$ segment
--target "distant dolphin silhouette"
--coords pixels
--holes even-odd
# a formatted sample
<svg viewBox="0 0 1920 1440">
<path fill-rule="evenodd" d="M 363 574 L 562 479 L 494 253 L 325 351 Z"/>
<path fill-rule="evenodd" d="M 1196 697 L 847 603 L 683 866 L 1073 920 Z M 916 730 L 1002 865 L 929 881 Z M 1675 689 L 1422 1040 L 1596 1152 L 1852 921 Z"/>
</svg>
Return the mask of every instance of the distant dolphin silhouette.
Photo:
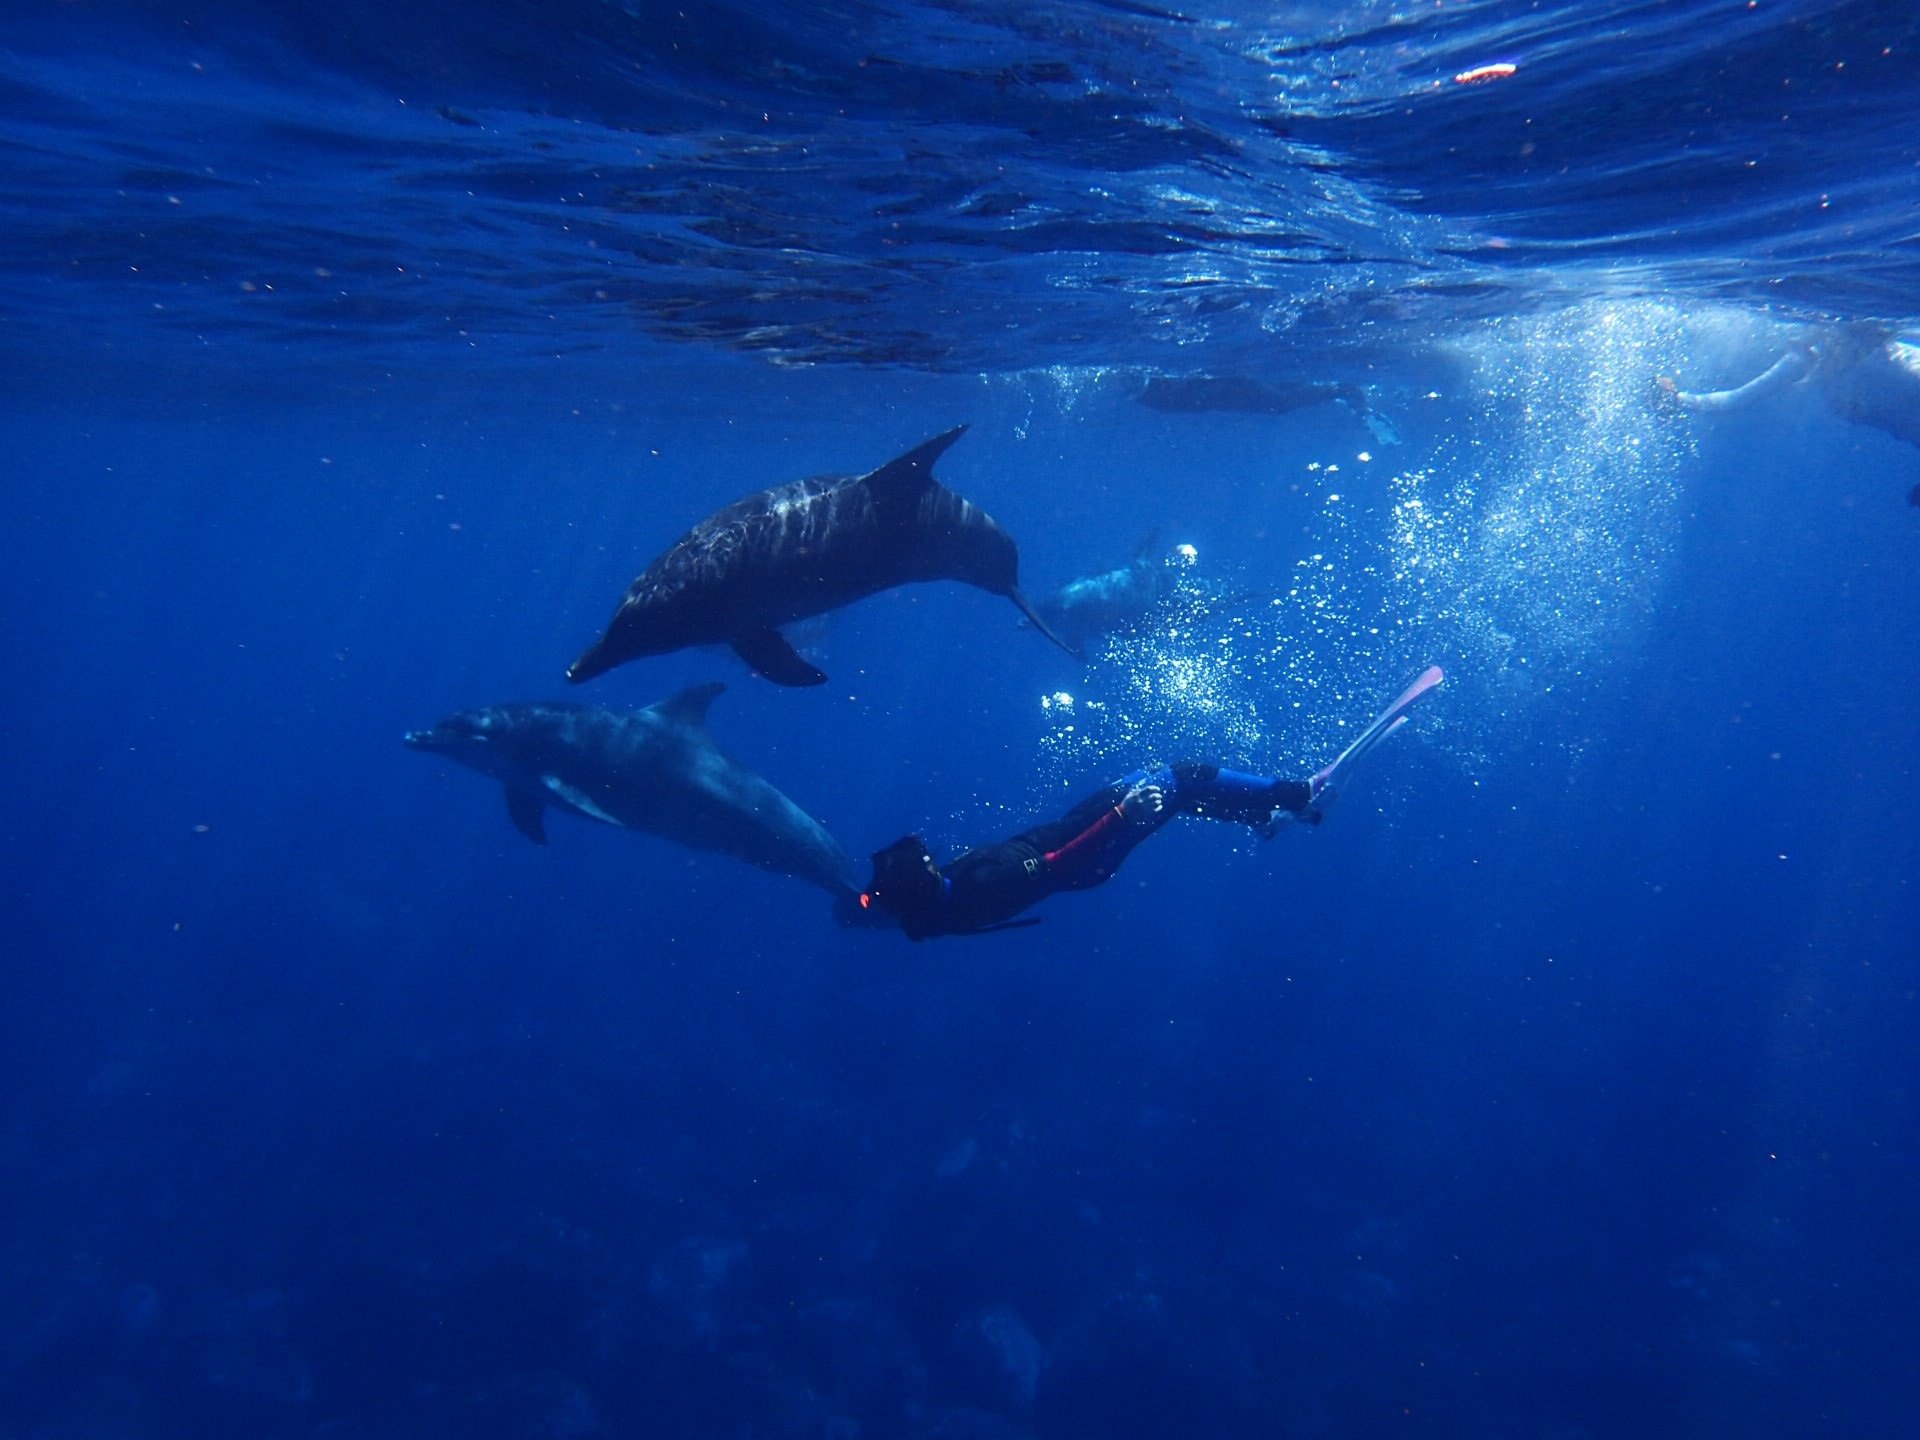
<svg viewBox="0 0 1920 1440">
<path fill-rule="evenodd" d="M 693 687 L 636 713 L 553 703 L 512 704 L 461 711 L 404 738 L 410 748 L 446 756 L 503 783 L 510 820 L 529 840 L 545 844 L 543 813 L 550 804 L 607 824 L 639 830 L 697 849 L 728 855 L 764 869 L 805 880 L 847 903 L 857 893 L 852 862 L 823 827 L 765 779 L 729 758 L 715 746 L 705 724 L 707 708 L 726 686 L 711 682 Z"/>
<path fill-rule="evenodd" d="M 1364 409 L 1364 392 L 1357 386 L 1345 383 L 1278 378 L 1257 379 L 1235 376 L 1185 375 L 1150 375 L 1138 395 L 1139 403 L 1153 410 L 1176 413 L 1226 412 L 1284 414 L 1335 400 Z"/>
<path fill-rule="evenodd" d="M 1080 648 L 1092 639 L 1136 625 L 1177 588 L 1181 571 L 1192 563 L 1193 547 L 1179 546 L 1169 555 L 1156 554 L 1157 531 L 1149 534 L 1126 566 L 1075 578 L 1034 602 L 1036 611 L 1066 643 Z"/>
<path fill-rule="evenodd" d="M 953 579 L 1010 598 L 1039 629 L 1062 646 L 1018 589 L 1018 552 L 1014 541 L 984 512 L 939 484 L 932 472 L 936 459 L 966 430 L 963 425 L 941 434 L 865 476 L 807 478 L 749 496 L 708 516 L 662 554 L 634 581 L 603 634 L 567 671 L 568 680 L 581 683 L 632 659 L 705 643 L 727 643 L 751 668 L 778 684 L 819 685 L 827 676 L 798 655 L 776 627 L 834 609 L 900 584 Z"/>
<path fill-rule="evenodd" d="M 1255 379 L 1233 376 L 1180 376 L 1156 375 L 1148 377 L 1136 398 L 1148 409 L 1171 413 L 1233 412 L 1276 415 L 1287 414 L 1326 402 L 1338 402 L 1357 415 L 1381 444 L 1398 445 L 1402 439 L 1390 420 L 1372 407 L 1365 387 L 1342 381 L 1317 381 L 1279 378 Z"/>
</svg>

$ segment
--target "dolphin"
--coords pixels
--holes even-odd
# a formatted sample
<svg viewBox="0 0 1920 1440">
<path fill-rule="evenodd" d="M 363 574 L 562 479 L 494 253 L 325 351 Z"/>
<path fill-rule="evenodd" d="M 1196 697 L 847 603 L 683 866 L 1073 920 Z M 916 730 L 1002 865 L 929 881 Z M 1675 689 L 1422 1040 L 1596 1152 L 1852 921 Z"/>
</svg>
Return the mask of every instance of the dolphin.
<svg viewBox="0 0 1920 1440">
<path fill-rule="evenodd" d="M 1340 403 L 1357 415 L 1381 444 L 1398 445 L 1402 441 L 1396 429 L 1386 417 L 1372 407 L 1365 387 L 1345 382 L 1201 375 L 1180 376 L 1152 375 L 1136 395 L 1139 403 L 1150 409 L 1170 413 L 1232 412 L 1276 415 L 1287 414 L 1330 401 Z"/>
<path fill-rule="evenodd" d="M 706 712 L 724 684 L 695 685 L 636 713 L 555 703 L 511 704 L 459 711 L 428 729 L 409 732 L 404 741 L 412 749 L 447 756 L 502 783 L 511 822 L 532 842 L 545 844 L 544 811 L 550 805 L 614 826 L 643 831 L 693 848 L 732 856 L 763 869 L 800 878 L 849 905 L 857 892 L 852 862 L 826 829 L 766 780 L 718 750 L 706 727 Z"/>
<path fill-rule="evenodd" d="M 1157 531 L 1146 538 L 1126 565 L 1099 573 L 1074 578 L 1035 602 L 1035 610 L 1064 641 L 1078 648 L 1090 640 L 1126 628 L 1138 622 L 1178 587 L 1180 571 L 1193 563 L 1195 554 L 1192 546 L 1181 545 L 1165 556 L 1154 555 Z"/>
<path fill-rule="evenodd" d="M 1277 378 L 1258 379 L 1236 376 L 1183 375 L 1150 375 L 1136 398 L 1148 409 L 1173 413 L 1233 412 L 1268 414 L 1284 414 L 1334 400 L 1350 404 L 1365 399 L 1358 387 L 1343 383 Z"/>
<path fill-rule="evenodd" d="M 654 560 L 631 585 L 603 635 L 566 670 L 568 680 L 581 683 L 629 660 L 706 643 L 727 643 L 752 669 L 778 684 L 800 686 L 823 684 L 827 676 L 799 656 L 776 628 L 906 583 L 954 579 L 1011 599 L 1042 632 L 1059 644 L 1017 587 L 1019 556 L 1015 543 L 988 514 L 937 483 L 932 465 L 966 429 L 962 425 L 943 433 L 864 476 L 808 478 L 750 495 L 708 516 Z"/>
</svg>

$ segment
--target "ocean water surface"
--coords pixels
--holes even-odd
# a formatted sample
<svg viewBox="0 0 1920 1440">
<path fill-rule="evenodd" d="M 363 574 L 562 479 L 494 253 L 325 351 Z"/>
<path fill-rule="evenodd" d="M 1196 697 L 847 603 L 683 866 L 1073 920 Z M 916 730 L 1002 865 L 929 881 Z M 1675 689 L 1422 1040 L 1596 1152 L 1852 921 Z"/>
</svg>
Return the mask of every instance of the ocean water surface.
<svg viewBox="0 0 1920 1440">
<path fill-rule="evenodd" d="M 1424 1436 L 1484 1440 L 1901 1435 L 1920 1401 L 1920 1126 L 1915 1097 L 1920 782 L 1920 382 L 1904 343 L 1920 319 L 1920 10 L 1889 0 L 1279 0 L 1275 3 L 331 4 L 77 2 L 15 8 L 0 28 L 0 232 L 5 812 L 0 818 L 0 1437 L 694 1437 L 951 1440 Z M 1427 663 L 1448 677 L 1315 827 L 1171 823 L 1102 888 L 1048 899 L 1029 929 L 925 942 L 842 923 L 817 887 L 548 807 L 543 848 L 518 834 L 495 781 L 403 742 L 457 710 L 530 700 L 636 709 L 713 680 L 712 739 L 816 817 L 856 861 L 910 831 L 944 857 L 1047 818 L 1134 766 L 1189 757 L 1289 776 L 1311 773 Z M 827 685 L 777 688 L 716 646 L 635 661 L 578 688 L 562 677 L 648 560 L 716 507 L 803 475 L 861 473 L 961 423 L 938 474 L 1015 536 L 1029 594 L 1132 565 L 1147 597 L 1068 657 L 997 597 L 952 583 L 903 587 L 789 630 Z M 1784 380 L 1719 402 L 1785 356 Z"/>
</svg>

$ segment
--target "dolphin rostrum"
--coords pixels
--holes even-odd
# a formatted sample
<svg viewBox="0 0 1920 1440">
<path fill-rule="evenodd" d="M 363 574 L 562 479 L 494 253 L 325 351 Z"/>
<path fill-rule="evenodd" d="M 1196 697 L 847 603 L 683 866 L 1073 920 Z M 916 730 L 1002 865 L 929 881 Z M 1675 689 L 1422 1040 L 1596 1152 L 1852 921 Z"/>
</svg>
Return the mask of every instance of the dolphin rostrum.
<svg viewBox="0 0 1920 1440">
<path fill-rule="evenodd" d="M 510 820 L 528 839 L 544 845 L 543 811 L 551 805 L 615 826 L 640 830 L 693 848 L 729 855 L 758 867 L 807 881 L 847 902 L 857 891 L 852 863 L 831 834 L 770 783 L 717 749 L 706 727 L 706 712 L 724 684 L 699 684 L 636 713 L 554 703 L 511 704 L 461 711 L 404 738 L 410 748 L 447 756 L 503 783 Z"/>
<path fill-rule="evenodd" d="M 777 627 L 906 583 L 952 579 L 1010 598 L 1032 622 L 1065 650 L 1018 589 L 1018 550 L 1013 540 L 983 511 L 937 483 L 933 463 L 966 430 L 963 426 L 947 431 L 862 477 L 811 477 L 748 496 L 707 517 L 665 551 L 634 581 L 603 634 L 567 671 L 568 680 L 581 683 L 629 660 L 705 643 L 727 643 L 753 670 L 782 685 L 820 685 L 827 677 L 796 653 Z"/>
</svg>

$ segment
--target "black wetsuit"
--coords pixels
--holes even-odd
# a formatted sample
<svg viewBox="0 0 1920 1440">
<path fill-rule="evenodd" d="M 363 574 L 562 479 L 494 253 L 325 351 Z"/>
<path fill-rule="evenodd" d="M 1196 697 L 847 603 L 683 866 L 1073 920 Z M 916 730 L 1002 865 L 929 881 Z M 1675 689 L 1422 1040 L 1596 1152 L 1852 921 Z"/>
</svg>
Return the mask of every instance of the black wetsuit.
<svg viewBox="0 0 1920 1440">
<path fill-rule="evenodd" d="M 914 941 L 944 934 L 971 934 L 1000 928 L 1018 914 L 1055 891 L 1096 887 L 1110 878 L 1133 848 L 1176 814 L 1192 814 L 1266 828 L 1278 809 L 1304 815 L 1311 811 L 1308 782 L 1256 776 L 1204 764 L 1183 763 L 1130 773 L 1077 804 L 1064 816 L 1001 841 L 969 850 L 945 867 L 941 896 L 931 905 L 900 916 L 902 927 Z M 1163 790 L 1164 806 L 1157 814 L 1124 815 L 1120 803 L 1140 781 L 1151 781 Z"/>
</svg>

